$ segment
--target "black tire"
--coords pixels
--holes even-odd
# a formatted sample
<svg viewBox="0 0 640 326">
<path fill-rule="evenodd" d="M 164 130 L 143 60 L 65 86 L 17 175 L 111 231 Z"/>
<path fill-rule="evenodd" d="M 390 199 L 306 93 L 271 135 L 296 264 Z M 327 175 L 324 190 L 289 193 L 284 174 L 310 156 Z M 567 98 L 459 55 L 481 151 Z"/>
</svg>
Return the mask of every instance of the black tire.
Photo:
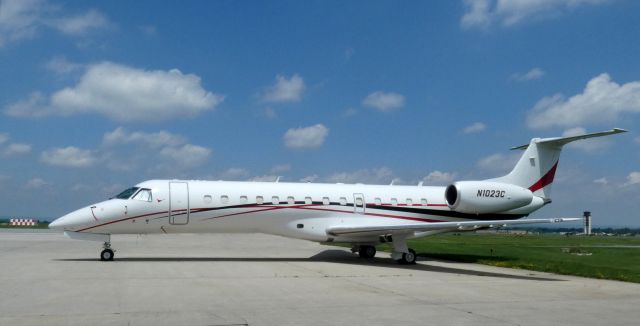
<svg viewBox="0 0 640 326">
<path fill-rule="evenodd" d="M 376 250 L 375 246 L 366 245 L 362 245 L 359 249 L 359 256 L 362 258 L 371 258 L 375 257 L 376 251 Z"/>
<path fill-rule="evenodd" d="M 113 261 L 114 257 L 114 252 L 110 249 L 105 249 L 101 252 L 100 257 L 101 261 Z"/>
<path fill-rule="evenodd" d="M 409 253 L 404 253 L 402 254 L 402 258 L 396 261 L 400 264 L 409 265 L 411 265 L 416 264 L 417 256 L 416 252 L 412 249 L 408 249 Z"/>
</svg>

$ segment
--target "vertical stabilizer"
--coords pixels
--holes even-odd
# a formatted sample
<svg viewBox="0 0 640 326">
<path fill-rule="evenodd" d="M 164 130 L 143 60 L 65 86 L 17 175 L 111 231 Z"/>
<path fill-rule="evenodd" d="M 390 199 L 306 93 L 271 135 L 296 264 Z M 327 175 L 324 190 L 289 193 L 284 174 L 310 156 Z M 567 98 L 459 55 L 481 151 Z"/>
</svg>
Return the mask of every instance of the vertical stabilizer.
<svg viewBox="0 0 640 326">
<path fill-rule="evenodd" d="M 615 128 L 609 131 L 579 135 L 570 137 L 538 138 L 531 139 L 530 144 L 512 148 L 513 149 L 524 149 L 525 151 L 512 171 L 505 176 L 489 180 L 492 181 L 513 184 L 531 190 L 535 195 L 546 199 L 550 199 L 550 190 L 558 165 L 560 154 L 563 146 L 571 142 L 579 140 L 616 134 L 626 132 L 626 130 Z"/>
</svg>

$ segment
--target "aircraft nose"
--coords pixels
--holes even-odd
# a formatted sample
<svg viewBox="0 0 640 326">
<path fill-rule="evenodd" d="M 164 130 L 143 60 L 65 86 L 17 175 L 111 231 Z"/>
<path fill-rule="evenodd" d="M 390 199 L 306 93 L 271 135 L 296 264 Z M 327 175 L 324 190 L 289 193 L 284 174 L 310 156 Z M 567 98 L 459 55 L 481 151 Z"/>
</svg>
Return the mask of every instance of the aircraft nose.
<svg viewBox="0 0 640 326">
<path fill-rule="evenodd" d="M 62 219 L 62 217 L 53 221 L 48 225 L 49 229 L 57 230 L 61 230 L 63 229 L 62 224 L 63 224 Z"/>
<path fill-rule="evenodd" d="M 64 231 L 65 230 L 72 230 L 77 227 L 85 225 L 91 222 L 91 213 L 89 208 L 83 208 L 70 213 L 63 216 L 53 221 L 49 224 L 49 228 L 51 229 Z"/>
</svg>

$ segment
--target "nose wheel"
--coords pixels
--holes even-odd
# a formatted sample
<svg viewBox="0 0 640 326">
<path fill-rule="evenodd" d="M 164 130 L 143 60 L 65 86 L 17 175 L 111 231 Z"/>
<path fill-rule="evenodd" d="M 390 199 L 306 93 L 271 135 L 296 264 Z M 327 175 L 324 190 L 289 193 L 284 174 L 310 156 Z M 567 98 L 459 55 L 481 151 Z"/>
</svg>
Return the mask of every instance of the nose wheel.
<svg viewBox="0 0 640 326">
<path fill-rule="evenodd" d="M 105 242 L 103 246 L 104 248 L 100 254 L 100 260 L 103 261 L 113 261 L 114 257 L 114 252 L 111 248 L 111 246 L 110 242 Z"/>
</svg>

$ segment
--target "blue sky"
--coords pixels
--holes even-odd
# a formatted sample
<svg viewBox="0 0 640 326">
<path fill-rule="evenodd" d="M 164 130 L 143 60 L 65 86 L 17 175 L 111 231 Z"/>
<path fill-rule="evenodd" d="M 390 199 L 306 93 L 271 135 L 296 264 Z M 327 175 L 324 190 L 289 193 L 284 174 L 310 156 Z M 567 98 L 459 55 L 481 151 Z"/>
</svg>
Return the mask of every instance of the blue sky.
<svg viewBox="0 0 640 326">
<path fill-rule="evenodd" d="M 130 185 L 150 178 L 180 178 L 270 181 L 281 175 L 283 181 L 352 182 L 445 185 L 456 180 L 494 177 L 508 172 L 520 153 L 507 150 L 530 139 L 622 127 L 632 132 L 609 139 L 574 145 L 564 150 L 553 191 L 554 203 L 533 215 L 537 217 L 575 216 L 591 209 L 596 225 L 640 225 L 640 138 L 637 133 L 640 111 L 640 2 L 619 0 L 415 1 L 201 1 L 197 2 L 117 1 L 101 2 L 0 1 L 0 216 L 56 217 L 81 206 L 107 198 Z"/>
</svg>

